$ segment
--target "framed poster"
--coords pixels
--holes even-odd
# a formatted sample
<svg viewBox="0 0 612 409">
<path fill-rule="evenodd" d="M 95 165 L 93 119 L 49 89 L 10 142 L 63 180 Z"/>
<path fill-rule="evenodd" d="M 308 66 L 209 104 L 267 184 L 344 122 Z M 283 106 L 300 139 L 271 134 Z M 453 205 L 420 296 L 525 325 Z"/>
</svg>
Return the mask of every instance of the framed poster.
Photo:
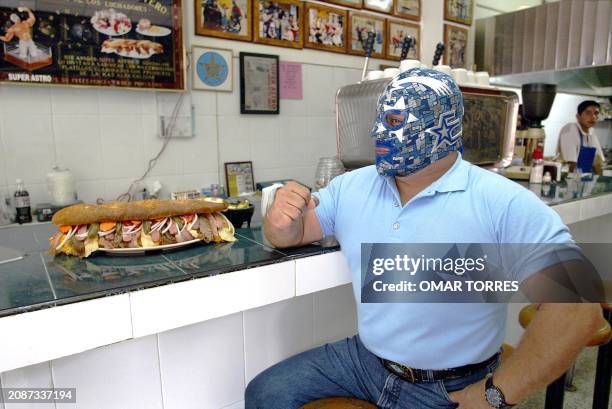
<svg viewBox="0 0 612 409">
<path fill-rule="evenodd" d="M 241 114 L 279 114 L 279 58 L 275 55 L 270 55 L 240 52 L 240 104 Z"/>
<path fill-rule="evenodd" d="M 316 3 L 306 3 L 305 12 L 304 25 L 307 35 L 305 39 L 304 47 L 336 52 L 345 53 L 347 45 L 346 39 L 347 27 L 347 18 L 348 12 L 342 9 L 326 6 Z"/>
<path fill-rule="evenodd" d="M 399 61 L 401 58 L 402 45 L 404 40 L 408 35 L 414 38 L 416 42 L 415 44 L 408 52 L 407 59 L 413 59 L 420 60 L 420 26 L 416 24 L 410 23 L 405 21 L 388 19 L 386 24 L 387 28 L 387 38 L 386 59 Z"/>
<path fill-rule="evenodd" d="M 444 64 L 452 67 L 450 68 L 466 68 L 466 53 L 468 33 L 468 29 L 448 24 L 444 24 L 444 42 L 446 46 L 444 50 Z"/>
<path fill-rule="evenodd" d="M 455 22 L 468 25 L 472 25 L 473 18 L 474 0 L 444 0 L 444 19 Z"/>
<path fill-rule="evenodd" d="M 413 20 L 420 21 L 421 17 L 421 0 L 394 0 L 394 8 L 393 13 L 394 15 Z"/>
<path fill-rule="evenodd" d="M 357 9 L 361 9 L 363 6 L 363 0 L 327 0 L 328 3 L 332 3 L 340 5 Z"/>
<path fill-rule="evenodd" d="M 227 190 L 229 197 L 235 197 L 247 193 L 253 193 L 255 190 L 253 170 L 253 166 L 251 161 L 247 161 L 243 162 L 230 162 L 224 164 Z"/>
<path fill-rule="evenodd" d="M 302 48 L 303 40 L 303 6 L 301 0 L 278 0 L 274 1 L 264 0 L 255 0 L 254 15 L 254 42 L 278 46 L 296 48 Z"/>
<path fill-rule="evenodd" d="M 101 86 L 147 89 L 180 90 L 185 89 L 185 71 L 181 16 L 181 0 L 160 0 L 153 2 L 143 2 L 139 0 L 124 0 L 109 8 L 99 1 L 78 2 L 74 0 L 0 1 L 0 82 L 58 85 Z M 25 5 L 36 5 L 32 9 Z"/>
<path fill-rule="evenodd" d="M 252 7 L 252 0 L 194 0 L 195 6 L 195 31 L 197 35 L 216 37 L 235 40 L 252 41 L 251 13 Z"/>
<path fill-rule="evenodd" d="M 192 47 L 193 75 L 193 88 L 197 90 L 222 91 L 232 91 L 233 77 L 233 54 L 232 50 L 226 49 L 220 49 L 194 46 Z"/>
<path fill-rule="evenodd" d="M 375 40 L 372 55 L 373 58 L 384 58 L 385 48 L 385 19 L 373 15 L 354 12 L 350 12 L 348 30 L 350 34 L 348 46 L 348 53 L 358 55 L 365 55 L 364 46 L 367 37 L 367 33 L 371 31 L 375 31 Z"/>
<path fill-rule="evenodd" d="M 363 0 L 363 7 L 366 9 L 389 14 L 393 12 L 393 0 Z"/>
</svg>

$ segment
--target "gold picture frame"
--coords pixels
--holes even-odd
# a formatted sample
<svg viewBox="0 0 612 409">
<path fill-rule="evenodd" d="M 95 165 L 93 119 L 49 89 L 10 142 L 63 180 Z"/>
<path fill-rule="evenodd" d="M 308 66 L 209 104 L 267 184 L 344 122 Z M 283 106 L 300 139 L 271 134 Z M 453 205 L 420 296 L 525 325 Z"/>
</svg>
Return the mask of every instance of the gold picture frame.
<svg viewBox="0 0 612 409">
<path fill-rule="evenodd" d="M 391 60 L 400 61 L 401 49 L 406 34 L 413 36 L 415 38 L 416 42 L 415 46 L 409 51 L 407 58 L 412 59 L 420 60 L 420 46 L 421 40 L 420 25 L 405 21 L 406 20 L 387 19 L 386 28 L 387 44 L 385 50 L 386 59 Z"/>
<path fill-rule="evenodd" d="M 299 0 L 253 0 L 253 37 L 255 43 L 265 44 L 283 47 L 302 49 L 303 45 L 304 34 L 303 25 L 303 3 Z"/>
<path fill-rule="evenodd" d="M 304 11 L 304 47 L 341 53 L 346 53 L 348 40 L 347 37 L 348 14 L 347 10 L 315 3 L 306 3 Z M 323 20 L 317 23 L 312 21 L 313 13 Z M 340 38 L 342 45 L 337 45 L 338 41 L 338 25 L 341 26 Z M 328 27 L 334 28 L 335 32 L 329 32 Z M 335 16 L 330 22 L 330 16 Z"/>
<path fill-rule="evenodd" d="M 234 197 L 242 195 L 242 194 L 255 192 L 255 187 L 253 169 L 253 165 L 251 161 L 245 161 L 241 162 L 228 162 L 224 163 L 225 175 L 228 197 Z"/>
<path fill-rule="evenodd" d="M 466 68 L 467 64 L 466 57 L 466 52 L 469 32 L 467 28 L 448 24 L 444 24 L 444 44 L 445 44 L 443 60 L 445 65 L 451 66 L 451 68 Z"/>
<path fill-rule="evenodd" d="M 474 11 L 474 0 L 444 0 L 444 19 L 450 21 L 471 26 L 473 21 Z"/>
<path fill-rule="evenodd" d="M 347 50 L 349 54 L 358 55 L 366 55 L 362 45 L 367 37 L 367 32 L 373 27 L 376 32 L 376 38 L 373 51 L 371 57 L 384 59 L 386 43 L 385 18 L 373 15 L 350 11 L 349 15 L 347 41 Z"/>
<path fill-rule="evenodd" d="M 339 5 L 356 9 L 362 9 L 363 7 L 363 0 L 327 0 L 326 3 L 330 3 Z"/>
<path fill-rule="evenodd" d="M 363 8 L 369 10 L 387 14 L 392 14 L 394 6 L 394 0 L 363 0 Z"/>
<path fill-rule="evenodd" d="M 416 21 L 421 21 L 421 15 L 422 5 L 421 0 L 394 0 L 393 13 L 396 16 Z"/>
<path fill-rule="evenodd" d="M 248 41 L 252 41 L 252 0 L 195 0 L 195 31 L 196 35 L 215 37 L 233 40 Z M 220 12 L 220 8 L 225 11 L 225 16 Z"/>
</svg>

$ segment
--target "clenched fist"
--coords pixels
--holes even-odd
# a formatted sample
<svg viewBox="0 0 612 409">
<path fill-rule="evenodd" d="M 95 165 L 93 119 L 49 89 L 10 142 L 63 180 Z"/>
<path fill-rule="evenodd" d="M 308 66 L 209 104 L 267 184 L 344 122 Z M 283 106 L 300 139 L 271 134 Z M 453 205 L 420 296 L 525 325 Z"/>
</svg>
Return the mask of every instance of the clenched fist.
<svg viewBox="0 0 612 409">
<path fill-rule="evenodd" d="M 296 222 L 301 221 L 303 214 L 306 209 L 314 209 L 318 203 L 317 198 L 311 195 L 309 189 L 294 181 L 290 181 L 277 191 L 275 197 L 272 207 L 268 210 L 267 217 L 272 225 L 277 228 L 286 228 Z"/>
<path fill-rule="evenodd" d="M 309 189 L 294 181 L 290 181 L 277 191 L 275 197 L 273 204 L 267 212 L 264 222 L 264 228 L 266 236 L 271 243 L 278 247 L 287 247 L 296 246 L 303 243 L 305 239 L 312 241 L 319 239 L 321 234 L 319 225 L 313 213 L 307 211 L 314 209 L 318 204 L 318 199 L 310 194 Z M 310 238 L 314 233 L 314 238 Z"/>
</svg>

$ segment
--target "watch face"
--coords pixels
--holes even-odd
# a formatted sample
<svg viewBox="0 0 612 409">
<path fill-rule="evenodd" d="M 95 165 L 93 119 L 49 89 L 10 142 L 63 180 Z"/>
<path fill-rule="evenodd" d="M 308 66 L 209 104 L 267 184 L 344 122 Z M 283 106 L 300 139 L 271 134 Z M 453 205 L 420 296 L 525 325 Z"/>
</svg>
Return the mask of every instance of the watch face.
<svg viewBox="0 0 612 409">
<path fill-rule="evenodd" d="M 486 390 L 486 397 L 487 401 L 492 407 L 497 408 L 501 408 L 503 404 L 503 399 L 501 395 L 500 391 L 494 388 L 490 388 Z"/>
</svg>

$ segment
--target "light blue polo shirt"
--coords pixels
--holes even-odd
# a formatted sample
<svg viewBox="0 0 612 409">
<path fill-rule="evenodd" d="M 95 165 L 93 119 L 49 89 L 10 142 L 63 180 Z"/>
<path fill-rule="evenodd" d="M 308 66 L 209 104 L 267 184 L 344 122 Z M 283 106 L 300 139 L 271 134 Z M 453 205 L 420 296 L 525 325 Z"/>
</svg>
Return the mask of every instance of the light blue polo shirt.
<svg viewBox="0 0 612 409">
<path fill-rule="evenodd" d="M 505 337 L 507 304 L 473 304 L 361 303 L 361 243 L 571 243 L 571 235 L 559 216 L 530 191 L 501 176 L 470 164 L 459 155 L 455 163 L 443 176 L 417 195 L 402 207 L 394 178 L 378 175 L 375 165 L 349 172 L 333 179 L 329 186 L 318 192 L 320 203 L 315 210 L 324 235 L 334 234 L 341 245 L 353 277 L 353 287 L 357 305 L 360 338 L 366 347 L 378 356 L 416 368 L 427 369 L 443 369 L 484 361 L 498 351 Z"/>
</svg>

